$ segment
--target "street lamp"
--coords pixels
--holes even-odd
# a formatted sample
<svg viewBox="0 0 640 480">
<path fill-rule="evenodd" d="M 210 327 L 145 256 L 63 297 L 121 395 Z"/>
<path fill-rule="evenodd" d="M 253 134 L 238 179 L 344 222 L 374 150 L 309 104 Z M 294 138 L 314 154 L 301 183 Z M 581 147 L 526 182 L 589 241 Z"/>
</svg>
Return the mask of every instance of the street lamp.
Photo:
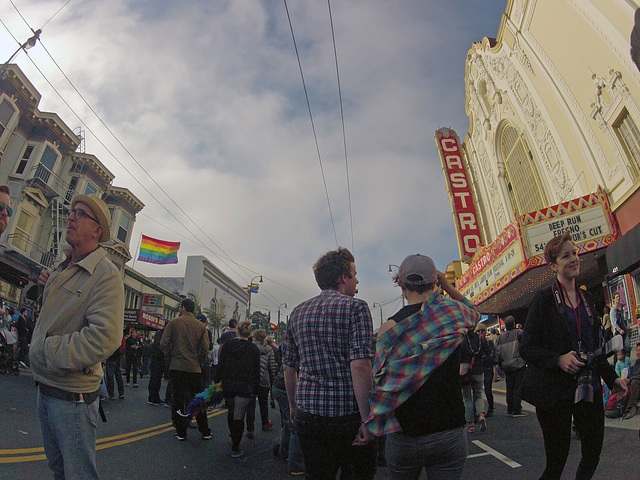
<svg viewBox="0 0 640 480">
<path fill-rule="evenodd" d="M 392 269 L 392 267 L 396 267 L 396 273 L 398 269 L 399 270 L 400 267 L 398 265 L 390 264 L 389 265 L 388 273 L 392 274 L 394 273 Z M 405 306 L 405 298 L 403 294 L 402 297 L 402 305 Z"/>
<path fill-rule="evenodd" d="M 7 69 L 9 64 L 17 55 L 21 50 L 27 50 L 33 47 L 39 39 L 40 34 L 43 32 L 39 29 L 32 33 L 35 34 L 25 42 L 19 46 L 19 47 L 4 64 L 0 68 L 0 76 L 4 75 L 4 74 Z"/>
<path fill-rule="evenodd" d="M 251 287 L 255 279 L 259 278 L 259 283 L 263 283 L 263 279 L 261 275 L 257 275 L 251 279 L 249 286 L 250 287 L 249 292 L 249 299 L 247 309 L 247 320 L 250 320 L 250 314 L 251 300 L 252 292 Z"/>
<path fill-rule="evenodd" d="M 288 308 L 286 303 L 283 303 L 278 306 L 278 319 L 276 335 L 277 343 L 280 344 L 280 307 L 284 306 L 284 308 Z"/>
<path fill-rule="evenodd" d="M 382 326 L 383 322 L 383 314 L 382 305 L 379 303 L 374 302 L 372 306 L 372 308 L 375 308 L 376 306 L 380 307 L 380 326 Z"/>
</svg>

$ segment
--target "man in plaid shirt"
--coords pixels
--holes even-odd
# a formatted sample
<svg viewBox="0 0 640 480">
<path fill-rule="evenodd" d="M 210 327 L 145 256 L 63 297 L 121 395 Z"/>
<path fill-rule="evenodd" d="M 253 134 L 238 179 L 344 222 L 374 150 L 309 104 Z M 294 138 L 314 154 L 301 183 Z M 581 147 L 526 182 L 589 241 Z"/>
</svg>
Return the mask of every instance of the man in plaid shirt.
<svg viewBox="0 0 640 480">
<path fill-rule="evenodd" d="M 354 479 L 372 479 L 376 471 L 376 442 L 363 423 L 369 416 L 368 396 L 373 384 L 372 367 L 372 348 L 373 332 L 372 319 L 366 302 L 353 298 L 357 292 L 356 270 L 353 256 L 345 247 L 324 254 L 313 267 L 316 280 L 323 292 L 294 309 L 289 320 L 283 351 L 285 381 L 293 422 L 298 431 L 305 461 L 305 475 L 307 479 L 334 479 L 340 465 L 352 465 Z"/>
</svg>

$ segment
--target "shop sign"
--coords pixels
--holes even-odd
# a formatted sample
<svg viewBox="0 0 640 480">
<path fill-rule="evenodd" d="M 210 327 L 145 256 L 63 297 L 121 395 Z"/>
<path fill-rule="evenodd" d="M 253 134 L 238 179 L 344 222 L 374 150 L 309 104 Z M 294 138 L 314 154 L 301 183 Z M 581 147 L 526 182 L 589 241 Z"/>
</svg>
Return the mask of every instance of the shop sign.
<svg viewBox="0 0 640 480">
<path fill-rule="evenodd" d="M 164 295 L 150 294 L 144 294 L 142 298 L 142 306 L 161 307 L 164 305 Z"/>
<path fill-rule="evenodd" d="M 136 309 L 125 309 L 124 312 L 124 320 L 125 322 L 129 322 L 136 323 L 138 320 L 138 310 Z"/>
<path fill-rule="evenodd" d="M 492 244 L 481 249 L 476 259 L 467 271 L 456 283 L 456 287 L 467 297 L 478 303 L 505 286 L 516 277 L 521 274 L 524 261 L 524 253 L 522 249 L 517 222 L 513 221 Z"/>
<path fill-rule="evenodd" d="M 139 323 L 148 327 L 159 330 L 164 328 L 165 324 L 165 319 L 159 315 L 137 309 L 124 309 L 124 318 L 125 322 L 135 323 Z"/>
<path fill-rule="evenodd" d="M 481 238 L 476 209 L 466 167 L 464 163 L 456 132 L 447 128 L 441 128 L 435 132 L 436 139 L 450 195 L 461 256 L 472 258 L 481 246 Z"/>
<path fill-rule="evenodd" d="M 163 329 L 165 325 L 165 320 L 160 316 L 140 309 L 138 317 L 138 322 L 141 324 L 157 330 Z"/>
</svg>

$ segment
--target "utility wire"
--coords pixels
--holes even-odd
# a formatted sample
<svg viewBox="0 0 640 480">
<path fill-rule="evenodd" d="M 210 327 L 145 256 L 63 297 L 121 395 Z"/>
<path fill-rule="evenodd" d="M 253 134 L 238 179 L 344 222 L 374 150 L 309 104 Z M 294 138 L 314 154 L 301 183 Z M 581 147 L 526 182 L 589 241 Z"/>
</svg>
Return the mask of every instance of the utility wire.
<svg viewBox="0 0 640 480">
<path fill-rule="evenodd" d="M 236 262 L 214 241 L 200 228 L 197 224 L 169 195 L 140 164 L 130 151 L 127 149 L 78 90 L 73 83 L 55 60 L 40 40 L 42 47 L 72 87 L 88 107 L 117 142 L 153 182 L 171 201 L 205 236 L 208 239 L 226 255 L 227 259 L 223 258 L 207 246 L 151 192 L 129 170 L 116 156 L 95 133 L 64 98 L 30 56 L 27 54 L 28 58 L 41 75 L 63 102 L 86 128 L 126 172 L 172 217 L 187 231 L 192 234 L 202 247 L 209 251 L 221 261 L 241 279 L 249 273 L 256 274 L 258 273 Z M 228 261 L 242 269 L 246 275 L 241 274 L 226 262 Z M 16 38 L 0 18 L 0 22 L 17 42 Z M 32 31 L 30 26 L 14 5 L 23 20 Z M 275 302 L 279 300 L 274 298 Z"/>
<path fill-rule="evenodd" d="M 42 30 L 57 14 L 71 2 L 71 0 L 69 0 L 49 18 L 50 19 L 46 21 L 41 28 Z"/>
<path fill-rule="evenodd" d="M 347 184 L 348 202 L 351 239 L 351 252 L 355 255 L 354 237 L 353 224 L 352 207 L 350 186 L 348 158 L 344 116 L 343 104 L 340 78 L 336 46 L 334 25 L 333 20 L 330 0 L 327 0 L 332 36 L 337 80 L 341 117 L 344 151 L 346 175 Z"/>
<path fill-rule="evenodd" d="M 138 161 L 134 156 L 124 145 L 79 91 L 57 62 L 53 57 L 44 44 L 40 41 L 41 45 L 47 54 L 74 90 L 100 122 L 117 142 L 151 180 L 165 195 L 204 235 L 211 242 L 225 255 L 228 261 L 236 265 L 247 273 L 247 270 L 252 271 L 236 262 L 212 239 L 203 230 L 173 199 L 155 180 L 150 174 Z M 100 143 L 138 184 L 181 225 L 195 237 L 202 246 L 217 257 L 235 273 L 241 277 L 241 275 L 226 263 L 225 259 L 210 249 L 199 239 L 171 212 L 128 170 L 106 146 L 62 97 L 40 69 L 36 65 L 34 61 L 29 57 L 31 61 L 45 79 L 58 95 L 77 117 Z M 11 4 L 30 30 L 33 30 L 30 25 L 13 2 L 14 1 L 10 0 Z M 63 8 L 72 0 L 68 0 L 47 22 L 47 23 Z"/>
<path fill-rule="evenodd" d="M 283 0 L 292 36 L 293 43 L 299 68 L 306 101 L 308 109 L 311 125 L 321 172 L 322 177 L 332 226 L 336 245 L 336 249 L 339 246 L 336 231 L 328 190 L 321 157 L 318 141 L 309 98 L 303 71 L 291 19 L 288 8 L 287 1 Z"/>
</svg>

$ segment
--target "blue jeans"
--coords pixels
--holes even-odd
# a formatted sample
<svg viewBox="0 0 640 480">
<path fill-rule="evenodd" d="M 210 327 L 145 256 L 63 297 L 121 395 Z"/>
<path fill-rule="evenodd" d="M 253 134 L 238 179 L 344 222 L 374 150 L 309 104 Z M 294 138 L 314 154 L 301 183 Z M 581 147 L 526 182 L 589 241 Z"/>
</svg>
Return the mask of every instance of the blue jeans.
<svg viewBox="0 0 640 480">
<path fill-rule="evenodd" d="M 37 398 L 38 412 L 42 433 L 45 452 L 48 460 L 48 464 L 54 475 L 54 480 L 75 479 L 99 479 L 96 463 L 96 447 L 97 425 L 99 414 L 99 400 L 91 403 L 67 401 L 43 395 L 38 391 Z"/>
<path fill-rule="evenodd" d="M 422 469 L 426 468 L 426 475 L 427 479 L 456 480 L 462 476 L 468 453 L 467 438 L 465 428 L 458 428 L 426 435 L 414 436 L 409 436 L 402 433 L 393 433 L 388 436 L 386 443 L 386 459 L 390 469 L 392 480 L 418 480 L 421 474 Z"/>
<path fill-rule="evenodd" d="M 286 390 L 273 386 L 272 389 L 272 396 L 279 405 L 281 416 L 280 443 L 279 456 L 283 459 L 288 461 L 288 472 L 304 472 L 304 460 L 297 430 L 290 420 L 290 410 Z"/>
<path fill-rule="evenodd" d="M 484 414 L 485 407 L 483 397 L 483 389 L 484 373 L 472 374 L 470 377 L 471 380 L 469 384 L 463 385 L 462 390 L 465 408 L 465 418 L 467 423 L 474 423 L 474 415 Z"/>
<path fill-rule="evenodd" d="M 121 373 L 120 365 L 121 363 L 121 357 L 116 358 L 118 359 L 112 360 L 107 359 L 106 364 L 106 382 L 108 394 L 110 398 L 113 398 L 115 393 L 114 388 L 114 375 L 117 386 L 119 395 L 124 395 L 124 385 Z"/>
<path fill-rule="evenodd" d="M 524 377 L 526 366 L 514 371 L 505 372 L 506 378 L 506 391 L 507 413 L 510 414 L 519 414 L 522 412 L 522 408 L 520 394 L 520 385 Z"/>
<path fill-rule="evenodd" d="M 376 465 L 377 445 L 375 441 L 363 446 L 353 446 L 352 443 L 355 439 L 361 425 L 360 414 L 354 414 L 341 417 L 324 417 L 296 410 L 294 419 L 294 423 L 298 430 L 305 463 L 305 480 L 334 480 L 338 469 L 347 466 L 352 467 L 352 480 L 372 480 L 376 472 Z"/>
</svg>

